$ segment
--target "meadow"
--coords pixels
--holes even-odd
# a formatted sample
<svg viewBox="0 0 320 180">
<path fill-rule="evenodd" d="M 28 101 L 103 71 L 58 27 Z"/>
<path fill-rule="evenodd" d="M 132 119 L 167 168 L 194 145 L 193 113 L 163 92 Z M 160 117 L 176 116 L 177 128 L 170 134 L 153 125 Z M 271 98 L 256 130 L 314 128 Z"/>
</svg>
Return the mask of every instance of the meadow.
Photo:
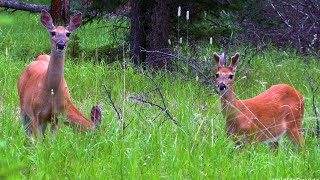
<svg viewBox="0 0 320 180">
<path fill-rule="evenodd" d="M 312 105 L 312 93 L 306 75 L 319 76 L 320 72 L 319 60 L 311 57 L 302 57 L 292 50 L 285 51 L 272 48 L 253 56 L 250 64 L 241 63 L 236 78 L 235 92 L 238 98 L 245 99 L 257 95 L 274 84 L 287 83 L 294 87 L 304 95 L 306 108 L 303 122 L 305 147 L 299 150 L 286 138 L 281 139 L 278 151 L 274 152 L 265 144 L 259 144 L 255 149 L 251 143 L 241 148 L 234 148 L 235 144 L 225 136 L 225 120 L 221 113 L 220 100 L 211 87 L 195 77 L 164 70 L 156 73 L 137 69 L 128 63 L 130 59 L 125 51 L 122 58 L 110 63 L 96 62 L 94 58 L 85 60 L 86 51 L 76 61 L 67 56 L 65 67 L 65 78 L 68 84 L 73 102 L 87 118 L 93 104 L 98 104 L 102 107 L 103 117 L 101 127 L 92 131 L 80 132 L 75 128 L 63 125 L 53 137 L 47 129 L 46 137 L 33 144 L 28 143 L 21 122 L 17 89 L 17 81 L 22 71 L 37 55 L 50 52 L 49 35 L 40 23 L 38 15 L 21 12 L 9 13 L 1 12 L 0 16 L 7 16 L 7 21 L 0 21 L 0 175 L 0 179 L 169 179 L 258 179 L 289 178 L 320 179 L 320 156 L 319 139 L 314 135 L 316 119 Z M 72 35 L 80 37 L 79 44 L 82 49 L 92 49 L 112 43 L 112 37 L 107 28 L 97 28 L 111 22 L 96 22 L 80 28 Z M 141 97 L 158 104 L 163 105 L 159 93 L 155 91 L 156 85 L 160 88 L 170 112 L 178 122 L 178 126 L 157 107 L 133 101 L 130 97 Z M 109 100 L 103 84 L 110 92 L 114 104 L 120 108 L 125 128 L 119 123 L 119 119 Z M 214 51 L 219 52 L 219 47 L 203 46 L 203 56 L 214 65 L 211 55 Z M 318 93 L 314 98 L 319 107 L 320 97 Z M 241 53 L 244 49 L 237 49 Z"/>
</svg>

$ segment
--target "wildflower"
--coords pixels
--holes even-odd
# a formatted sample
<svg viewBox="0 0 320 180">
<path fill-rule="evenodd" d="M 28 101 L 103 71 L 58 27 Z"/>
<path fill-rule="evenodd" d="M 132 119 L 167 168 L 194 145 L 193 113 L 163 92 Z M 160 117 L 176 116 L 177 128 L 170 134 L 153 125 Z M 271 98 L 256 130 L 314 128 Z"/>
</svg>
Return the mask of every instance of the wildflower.
<svg viewBox="0 0 320 180">
<path fill-rule="evenodd" d="M 179 6 L 178 9 L 178 17 L 182 16 L 181 15 L 181 6 Z"/>
<path fill-rule="evenodd" d="M 186 14 L 186 20 L 189 21 L 189 11 L 187 11 Z"/>
</svg>

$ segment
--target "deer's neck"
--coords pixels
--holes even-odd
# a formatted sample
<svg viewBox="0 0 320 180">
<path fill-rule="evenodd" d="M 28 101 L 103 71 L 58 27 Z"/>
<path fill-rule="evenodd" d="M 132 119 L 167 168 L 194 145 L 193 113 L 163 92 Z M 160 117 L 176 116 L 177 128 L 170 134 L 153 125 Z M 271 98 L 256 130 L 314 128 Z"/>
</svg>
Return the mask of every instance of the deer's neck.
<svg viewBox="0 0 320 180">
<path fill-rule="evenodd" d="M 46 76 L 46 80 L 47 86 L 49 90 L 53 89 L 54 92 L 58 91 L 60 86 L 63 84 L 64 74 L 64 61 L 65 55 L 64 51 L 62 52 L 58 52 L 52 49 L 50 59 Z"/>
<path fill-rule="evenodd" d="M 235 96 L 233 88 L 229 88 L 231 89 L 227 89 L 221 96 L 221 103 L 223 115 L 228 119 L 232 118 L 231 116 L 236 112 L 237 112 L 236 102 L 237 100 Z"/>
</svg>

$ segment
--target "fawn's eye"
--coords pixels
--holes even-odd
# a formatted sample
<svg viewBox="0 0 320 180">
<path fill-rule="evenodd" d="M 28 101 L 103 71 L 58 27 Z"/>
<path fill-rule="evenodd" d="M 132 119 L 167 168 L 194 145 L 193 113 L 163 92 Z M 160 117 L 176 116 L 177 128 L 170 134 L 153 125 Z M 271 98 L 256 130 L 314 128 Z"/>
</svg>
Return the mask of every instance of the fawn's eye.
<svg viewBox="0 0 320 180">
<path fill-rule="evenodd" d="M 219 74 L 217 74 L 219 73 L 215 74 L 215 78 L 219 78 Z"/>
<path fill-rule="evenodd" d="M 235 75 L 229 75 L 229 79 L 232 80 L 234 76 Z"/>
<path fill-rule="evenodd" d="M 68 37 L 70 37 L 71 33 L 72 32 L 67 32 L 66 35 Z"/>
<path fill-rule="evenodd" d="M 50 36 L 55 36 L 56 34 L 57 33 L 53 31 L 49 33 L 52 35 Z"/>
</svg>

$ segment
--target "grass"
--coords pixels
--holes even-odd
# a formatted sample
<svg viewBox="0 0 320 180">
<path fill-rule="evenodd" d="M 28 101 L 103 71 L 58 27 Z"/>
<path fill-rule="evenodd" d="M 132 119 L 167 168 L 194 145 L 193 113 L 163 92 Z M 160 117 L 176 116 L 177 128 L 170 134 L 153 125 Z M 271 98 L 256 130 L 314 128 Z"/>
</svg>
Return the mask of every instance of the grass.
<svg viewBox="0 0 320 180">
<path fill-rule="evenodd" d="M 225 136 L 225 121 L 222 117 L 219 98 L 210 87 L 193 79 L 185 80 L 182 75 L 163 71 L 151 75 L 162 90 L 169 110 L 179 123 L 179 128 L 169 120 L 165 121 L 165 116 L 157 108 L 147 105 L 137 104 L 127 97 L 142 95 L 149 100 L 161 104 L 160 97 L 155 91 L 150 91 L 155 88 L 146 75 L 129 66 L 123 70 L 119 61 L 110 64 L 96 63 L 82 59 L 75 62 L 70 59 L 66 59 L 65 78 L 69 87 L 72 99 L 77 107 L 88 117 L 92 105 L 99 104 L 103 107 L 103 120 L 100 129 L 81 133 L 74 128 L 62 126 L 53 137 L 48 131 L 45 140 L 39 140 L 33 145 L 28 144 L 22 127 L 19 112 L 19 101 L 17 91 L 17 81 L 24 68 L 39 54 L 49 52 L 48 36 L 44 28 L 40 25 L 38 16 L 17 12 L 9 16 L 14 24 L 0 25 L 0 34 L 3 38 L 0 42 L 0 160 L 0 179 L 96 179 L 218 179 L 259 179 L 282 178 L 320 178 L 320 156 L 319 139 L 313 136 L 312 132 L 315 128 L 315 119 L 311 103 L 312 94 L 306 80 L 306 69 L 301 57 L 290 51 L 269 50 L 254 57 L 251 64 L 242 63 L 239 68 L 235 88 L 237 96 L 242 99 L 253 97 L 274 84 L 287 83 L 299 90 L 306 97 L 306 109 L 303 127 L 309 130 L 303 134 L 307 144 L 303 150 L 297 150 L 286 138 L 282 139 L 278 153 L 272 152 L 267 145 L 261 144 L 254 150 L 250 144 L 241 149 L 234 149 L 234 143 Z M 109 42 L 111 37 L 102 29 L 94 30 L 97 24 L 92 24 L 76 32 L 81 37 L 80 42 L 82 48 L 99 46 Z M 116 105 L 122 109 L 127 128 L 122 130 L 115 112 L 109 103 L 101 84 L 105 84 L 112 93 L 112 97 Z M 311 58 L 309 72 L 316 76 L 320 73 L 316 60 Z M 210 51 L 205 56 L 210 60 Z M 318 103 L 320 101 L 319 96 L 315 96 Z M 240 80 L 244 75 L 248 78 Z"/>
</svg>

